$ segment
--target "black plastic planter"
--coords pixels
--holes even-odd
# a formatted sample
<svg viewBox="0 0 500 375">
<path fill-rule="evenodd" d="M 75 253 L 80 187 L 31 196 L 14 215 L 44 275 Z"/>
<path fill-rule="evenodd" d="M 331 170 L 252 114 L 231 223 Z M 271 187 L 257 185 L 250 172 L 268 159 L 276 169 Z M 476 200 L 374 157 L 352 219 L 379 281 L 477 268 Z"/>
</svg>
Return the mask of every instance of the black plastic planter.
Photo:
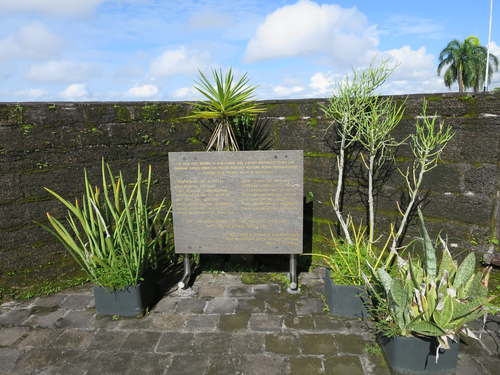
<svg viewBox="0 0 500 375">
<path fill-rule="evenodd" d="M 438 362 L 436 364 L 436 354 L 437 340 L 433 338 L 404 337 L 397 336 L 392 338 L 382 337 L 379 338 L 385 357 L 394 374 L 405 374 L 412 375 L 429 374 L 441 375 L 454 374 L 456 370 L 459 347 L 459 342 L 450 342 L 450 349 L 445 350 L 440 349 Z"/>
<path fill-rule="evenodd" d="M 156 294 L 154 283 L 141 283 L 136 286 L 132 286 L 125 289 L 115 291 L 104 287 L 94 287 L 94 292 L 96 311 L 98 315 L 118 315 L 126 317 L 134 317 L 143 315 L 146 309 L 154 302 Z"/>
<path fill-rule="evenodd" d="M 348 318 L 359 318 L 364 319 L 369 315 L 364 303 L 367 299 L 367 293 L 365 288 L 361 286 L 339 285 L 335 284 L 330 277 L 330 271 L 327 270 L 324 277 L 325 285 L 326 302 L 328 306 L 329 310 L 332 315 Z"/>
</svg>

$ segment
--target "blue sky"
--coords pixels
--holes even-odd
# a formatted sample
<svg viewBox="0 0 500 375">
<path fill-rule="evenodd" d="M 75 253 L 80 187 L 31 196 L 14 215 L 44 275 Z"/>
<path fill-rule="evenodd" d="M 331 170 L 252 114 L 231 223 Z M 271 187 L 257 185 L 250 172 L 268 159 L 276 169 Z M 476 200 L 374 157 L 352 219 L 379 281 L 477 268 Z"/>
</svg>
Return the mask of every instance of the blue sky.
<svg viewBox="0 0 500 375">
<path fill-rule="evenodd" d="M 453 38 L 463 39 L 471 35 L 477 35 L 484 46 L 487 41 L 489 0 L 466 1 L 446 0 L 395 1 L 249 0 L 215 1 L 204 0 L 0 0 L 0 101 L 113 100 L 187 100 L 197 98 L 192 85 L 200 69 L 207 72 L 212 68 L 233 68 L 239 75 L 247 71 L 252 84 L 259 85 L 257 93 L 259 99 L 329 97 L 335 84 L 353 68 L 365 68 L 374 58 L 391 60 L 400 65 L 381 92 L 394 94 L 449 91 L 436 74 L 437 58 L 441 49 Z M 500 3 L 494 4 L 492 50 L 500 59 Z M 491 87 L 500 86 L 500 73 L 496 73 Z"/>
</svg>

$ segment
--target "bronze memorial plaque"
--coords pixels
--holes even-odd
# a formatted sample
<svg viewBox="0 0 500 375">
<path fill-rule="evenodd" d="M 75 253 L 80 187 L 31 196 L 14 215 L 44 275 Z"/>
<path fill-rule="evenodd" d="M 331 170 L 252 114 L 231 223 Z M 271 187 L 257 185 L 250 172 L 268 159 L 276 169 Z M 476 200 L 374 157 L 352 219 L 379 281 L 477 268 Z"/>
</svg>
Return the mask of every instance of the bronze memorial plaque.
<svg viewBox="0 0 500 375">
<path fill-rule="evenodd" d="M 193 152 L 169 152 L 170 185 L 173 209 L 175 248 L 177 253 L 287 254 L 302 253 L 303 211 L 303 150 L 298 150 L 286 151 Z"/>
</svg>

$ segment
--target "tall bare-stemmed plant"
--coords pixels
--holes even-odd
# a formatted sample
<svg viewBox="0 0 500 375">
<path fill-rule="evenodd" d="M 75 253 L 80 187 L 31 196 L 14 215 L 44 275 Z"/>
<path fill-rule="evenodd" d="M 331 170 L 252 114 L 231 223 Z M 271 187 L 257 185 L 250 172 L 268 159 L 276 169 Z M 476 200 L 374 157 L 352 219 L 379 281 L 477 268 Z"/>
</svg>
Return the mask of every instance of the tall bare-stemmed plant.
<svg viewBox="0 0 500 375">
<path fill-rule="evenodd" d="M 408 223 L 408 219 L 411 213 L 414 209 L 423 180 L 425 174 L 436 167 L 444 149 L 454 135 L 450 126 L 446 126 L 442 120 L 436 125 L 437 116 L 427 116 L 427 104 L 424 100 L 422 115 L 417 118 L 416 125 L 416 130 L 414 134 L 410 135 L 410 147 L 414 156 L 414 160 L 411 166 L 404 170 L 398 169 L 405 181 L 408 190 L 409 202 L 404 211 L 398 206 L 402 218 L 397 231 L 393 239 L 391 247 L 391 252 L 395 252 Z"/>
<path fill-rule="evenodd" d="M 341 206 L 341 198 L 344 184 L 346 161 L 346 153 L 356 142 L 360 140 L 372 148 L 372 144 L 382 137 L 381 132 L 385 130 L 386 123 L 384 122 L 381 129 L 377 121 L 384 120 L 389 116 L 383 114 L 385 100 L 379 100 L 373 93 L 384 83 L 393 71 L 394 67 L 390 66 L 386 60 L 379 64 L 372 63 L 368 69 L 361 71 L 354 70 L 351 76 L 347 76 L 345 80 L 337 84 L 334 95 L 329 100 L 328 105 L 321 107 L 327 119 L 331 120 L 332 124 L 335 128 L 339 143 L 337 162 L 338 174 L 335 195 L 331 199 L 331 203 L 347 243 L 351 245 L 353 241 L 349 232 L 348 217 L 344 217 Z M 373 117 L 369 117 L 372 110 L 374 110 Z M 369 232 L 373 233 L 372 225 Z"/>
<path fill-rule="evenodd" d="M 230 119 L 237 116 L 250 115 L 255 115 L 265 111 L 264 106 L 254 101 L 254 96 L 256 87 L 248 85 L 249 80 L 246 73 L 237 81 L 234 80 L 234 76 L 231 69 L 226 73 L 212 69 L 213 83 L 208 79 L 204 73 L 199 72 L 200 77 L 196 84 L 195 89 L 207 99 L 199 103 L 192 103 L 194 107 L 193 113 L 185 118 L 216 120 L 216 126 L 209 140 L 207 147 L 207 151 L 211 151 L 214 147 L 216 151 L 236 151 L 239 149 L 237 140 Z"/>
<path fill-rule="evenodd" d="M 372 96 L 374 97 L 369 98 L 367 110 L 359 114 L 360 120 L 357 124 L 357 140 L 363 147 L 367 153 L 366 160 L 361 153 L 363 163 L 367 169 L 368 175 L 368 191 L 369 231 L 368 235 L 370 244 L 374 242 L 375 224 L 375 212 L 374 201 L 373 182 L 376 167 L 385 163 L 393 154 L 394 148 L 403 143 L 396 141 L 392 135 L 393 130 L 397 127 L 403 115 L 404 109 L 404 104 L 399 104 L 393 101 L 393 98 Z"/>
</svg>

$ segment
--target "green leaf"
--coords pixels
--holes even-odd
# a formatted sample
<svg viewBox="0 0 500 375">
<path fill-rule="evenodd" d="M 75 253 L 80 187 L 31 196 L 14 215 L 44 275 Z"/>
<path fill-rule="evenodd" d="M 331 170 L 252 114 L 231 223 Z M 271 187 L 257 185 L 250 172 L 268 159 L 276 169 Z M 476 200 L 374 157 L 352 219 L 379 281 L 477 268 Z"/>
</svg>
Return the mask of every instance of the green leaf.
<svg viewBox="0 0 500 375">
<path fill-rule="evenodd" d="M 439 327 L 446 329 L 448 323 L 452 320 L 453 314 L 453 306 L 454 306 L 452 298 L 448 295 L 446 295 L 443 300 L 439 302 L 434 311 L 433 316 L 434 320 Z"/>
<path fill-rule="evenodd" d="M 475 256 L 473 253 L 469 253 L 460 265 L 457 270 L 455 277 L 453 281 L 453 287 L 457 289 L 469 280 L 472 276 L 474 272 L 475 264 Z"/>
<path fill-rule="evenodd" d="M 417 320 L 410 323 L 407 328 L 412 331 L 419 334 L 427 336 L 440 336 L 445 334 L 445 332 L 440 328 L 434 324 L 430 322 L 421 320 Z"/>
<path fill-rule="evenodd" d="M 424 254 L 425 266 L 426 275 L 433 279 L 436 277 L 437 269 L 436 253 L 432 242 L 426 229 L 423 215 L 419 207 L 418 209 L 418 214 L 420 221 L 421 225 L 421 229 L 423 237 Z"/>
</svg>

